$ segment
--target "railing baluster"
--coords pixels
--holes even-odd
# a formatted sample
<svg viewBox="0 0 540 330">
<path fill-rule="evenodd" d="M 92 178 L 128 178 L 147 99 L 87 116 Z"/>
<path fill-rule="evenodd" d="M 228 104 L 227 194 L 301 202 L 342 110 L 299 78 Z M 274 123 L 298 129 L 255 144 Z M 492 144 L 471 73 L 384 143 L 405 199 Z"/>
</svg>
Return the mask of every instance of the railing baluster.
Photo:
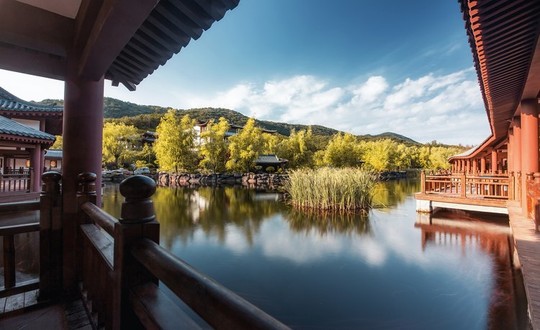
<svg viewBox="0 0 540 330">
<path fill-rule="evenodd" d="M 15 258 L 14 235 L 5 235 L 3 238 L 3 247 L 4 269 L 4 285 L 5 289 L 14 287 L 16 283 Z"/>
<path fill-rule="evenodd" d="M 56 294 L 62 289 L 61 283 L 62 275 L 62 229 L 61 206 L 61 193 L 60 188 L 61 174 L 57 172 L 45 172 L 42 177 L 43 184 L 40 199 L 40 288 L 39 299 L 47 299 Z"/>
<path fill-rule="evenodd" d="M 121 211 L 121 217 L 118 223 L 115 223 L 115 247 L 114 252 L 116 283 L 117 283 L 113 297 L 113 308 L 121 308 L 122 304 L 128 304 L 127 300 L 129 288 L 135 285 L 150 281 L 157 283 L 157 279 L 148 272 L 140 263 L 136 262 L 130 252 L 132 246 L 136 242 L 144 238 L 159 243 L 159 224 L 155 218 L 154 207 L 151 198 L 156 189 L 156 185 L 153 179 L 145 176 L 137 175 L 124 180 L 120 185 L 120 192 L 125 198 Z M 125 310 L 120 314 L 116 312 L 113 321 L 113 328 L 118 329 L 130 326 L 130 320 L 129 315 Z"/>
</svg>

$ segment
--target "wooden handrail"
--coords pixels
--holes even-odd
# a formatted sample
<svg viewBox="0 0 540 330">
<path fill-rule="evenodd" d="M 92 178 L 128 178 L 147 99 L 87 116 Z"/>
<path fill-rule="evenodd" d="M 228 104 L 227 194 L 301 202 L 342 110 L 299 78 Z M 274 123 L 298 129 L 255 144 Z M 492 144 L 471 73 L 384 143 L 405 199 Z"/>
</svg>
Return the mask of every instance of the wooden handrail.
<svg viewBox="0 0 540 330">
<path fill-rule="evenodd" d="M 26 211 L 39 210 L 40 208 L 40 201 L 27 201 L 23 202 L 18 202 L 12 203 L 0 204 L 0 212 L 15 212 Z"/>
<path fill-rule="evenodd" d="M 33 223 L 21 224 L 17 225 L 1 226 L 0 229 L 0 236 L 6 236 L 32 232 L 37 231 L 39 231 L 40 227 L 39 222 L 35 222 Z"/>
<path fill-rule="evenodd" d="M 191 316 L 179 317 L 181 313 L 175 303 L 165 298 L 158 285 L 160 281 L 167 286 L 210 325 L 216 328 L 237 329 L 288 329 L 288 327 L 237 295 L 193 268 L 163 248 L 159 246 L 159 224 L 156 220 L 151 197 L 155 191 L 156 185 L 152 179 L 142 176 L 133 176 L 120 183 L 120 192 L 125 198 L 122 208 L 120 219 L 116 220 L 95 205 L 94 174 L 84 173 L 79 176 L 78 206 L 80 207 L 78 214 L 81 269 L 82 288 L 85 292 L 85 297 L 93 303 L 86 305 L 99 315 L 94 325 L 98 328 L 103 326 L 109 329 L 120 329 L 141 326 L 172 329 L 196 324 L 187 320 Z M 171 320 L 179 321 L 174 325 Z"/>
<path fill-rule="evenodd" d="M 81 209 L 94 221 L 94 223 L 106 231 L 109 235 L 114 236 L 114 227 L 118 220 L 103 210 L 98 207 L 94 204 L 90 202 L 87 202 L 81 205 Z"/>
<path fill-rule="evenodd" d="M 472 197 L 477 198 L 477 197 L 493 199 L 508 199 L 512 194 L 511 179 L 507 176 L 495 176 L 491 175 L 481 176 L 468 176 L 462 173 L 458 176 L 452 175 L 426 175 L 422 183 L 422 192 L 426 194 L 442 194 L 451 197 L 456 197 L 467 198 Z"/>
<path fill-rule="evenodd" d="M 149 271 L 161 281 L 213 327 L 228 329 L 288 329 L 288 327 L 228 289 L 201 273 L 154 242 L 147 239 L 140 239 L 131 249 L 133 256 Z"/>
<path fill-rule="evenodd" d="M 29 223 L 27 224 L 13 225 L 0 227 L 0 234 L 3 238 L 3 252 L 4 274 L 3 273 L 4 281 L 4 290 L 0 291 L 0 295 L 2 295 L 3 291 L 10 290 L 14 290 L 16 287 L 16 277 L 15 254 L 15 246 L 14 235 L 23 233 L 36 232 L 40 229 L 39 223 Z"/>
</svg>

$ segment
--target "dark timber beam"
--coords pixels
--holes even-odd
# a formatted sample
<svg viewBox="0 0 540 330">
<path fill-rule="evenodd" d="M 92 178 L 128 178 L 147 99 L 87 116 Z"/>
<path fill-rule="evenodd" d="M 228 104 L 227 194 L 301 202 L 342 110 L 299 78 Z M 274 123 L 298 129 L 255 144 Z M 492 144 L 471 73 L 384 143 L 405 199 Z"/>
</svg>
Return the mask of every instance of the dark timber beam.
<svg viewBox="0 0 540 330">
<path fill-rule="evenodd" d="M 0 42 L 0 69 L 2 69 L 54 79 L 63 80 L 66 74 L 66 62 L 65 58 L 18 47 L 8 45 Z"/>
<path fill-rule="evenodd" d="M 85 44 L 80 56 L 78 74 L 83 78 L 96 81 L 105 75 L 107 70 L 118 55 L 148 16 L 159 0 L 105 0 L 99 11 L 87 38 L 85 43 L 76 40 L 74 44 Z M 84 38 L 85 33 L 81 33 L 78 37 Z"/>
<path fill-rule="evenodd" d="M 60 56 L 65 56 L 67 47 L 71 45 L 74 22 L 73 20 L 35 7 L 11 0 L 0 0 L 0 42 L 34 50 L 44 53 Z"/>
</svg>

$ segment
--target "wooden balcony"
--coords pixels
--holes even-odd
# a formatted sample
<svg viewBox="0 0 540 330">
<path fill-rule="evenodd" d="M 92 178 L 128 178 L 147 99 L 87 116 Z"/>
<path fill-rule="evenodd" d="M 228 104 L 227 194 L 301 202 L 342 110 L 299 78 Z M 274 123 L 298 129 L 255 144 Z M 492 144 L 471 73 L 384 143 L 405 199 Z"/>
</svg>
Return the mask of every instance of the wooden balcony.
<svg viewBox="0 0 540 330">
<path fill-rule="evenodd" d="M 417 211 L 422 212 L 431 212 L 434 207 L 442 207 L 484 212 L 501 213 L 507 214 L 506 203 L 507 199 L 513 199 L 516 189 L 515 180 L 513 176 L 503 175 L 468 175 L 464 173 L 457 174 L 437 175 L 429 175 L 423 172 L 421 173 L 421 191 L 415 195 L 417 202 Z"/>
<path fill-rule="evenodd" d="M 14 224 L 0 223 L 0 234 L 3 238 L 4 274 L 4 285 L 0 289 L 0 302 L 9 308 L 0 309 L 0 328 L 43 328 L 134 329 L 151 328 L 176 329 L 180 328 L 275 329 L 287 329 L 288 327 L 159 246 L 159 224 L 156 220 L 151 197 L 156 187 L 152 179 L 142 176 L 132 176 L 120 184 L 120 191 L 125 197 L 120 219 L 116 219 L 96 206 L 95 174 L 87 173 L 79 175 L 79 188 L 77 194 L 78 212 L 71 218 L 62 215 L 61 174 L 49 171 L 43 175 L 44 186 L 39 201 L 5 205 L 0 207 L 0 214 L 9 214 Z M 13 245 L 13 236 L 28 232 L 39 232 L 39 277 L 30 281 L 19 281 L 15 265 L 15 254 L 19 252 Z M 25 212 L 37 212 L 39 221 L 28 223 L 17 223 L 18 215 Z M 75 249 L 63 249 L 67 242 L 74 243 Z M 163 285 L 168 287 L 169 295 L 162 290 Z"/>
<path fill-rule="evenodd" d="M 38 200 L 39 196 L 39 192 L 32 192 L 32 173 L 27 170 L 25 171 L 12 171 L 9 173 L 0 174 L 0 203 L 4 203 L 17 202 L 31 200 Z"/>
</svg>

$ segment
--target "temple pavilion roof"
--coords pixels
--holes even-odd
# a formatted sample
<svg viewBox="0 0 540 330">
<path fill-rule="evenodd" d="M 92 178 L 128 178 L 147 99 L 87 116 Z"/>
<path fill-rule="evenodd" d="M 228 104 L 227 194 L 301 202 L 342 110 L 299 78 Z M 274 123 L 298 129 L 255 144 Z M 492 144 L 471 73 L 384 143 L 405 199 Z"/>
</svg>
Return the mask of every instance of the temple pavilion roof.
<svg viewBox="0 0 540 330">
<path fill-rule="evenodd" d="M 0 140 L 17 141 L 17 142 L 30 143 L 35 144 L 33 143 L 52 145 L 55 140 L 55 136 L 32 128 L 21 124 L 15 121 L 2 116 L 0 116 Z"/>
<path fill-rule="evenodd" d="M 8 92 L 4 89 L 0 87 L 0 114 L 13 114 L 15 113 L 20 114 L 33 115 L 58 116 L 62 116 L 63 111 L 63 107 L 59 106 L 43 105 L 35 103 L 24 101 L 20 99 Z"/>
<path fill-rule="evenodd" d="M 475 1 L 459 0 L 463 14 L 479 82 L 492 132 L 496 139 L 506 134 L 512 118 L 519 113 L 518 105 L 521 99 L 536 98 L 540 85 L 540 81 L 535 68 L 540 66 L 540 44 L 537 42 L 540 34 L 540 1 L 536 0 L 518 1 L 511 0 L 491 1 Z"/>
</svg>

